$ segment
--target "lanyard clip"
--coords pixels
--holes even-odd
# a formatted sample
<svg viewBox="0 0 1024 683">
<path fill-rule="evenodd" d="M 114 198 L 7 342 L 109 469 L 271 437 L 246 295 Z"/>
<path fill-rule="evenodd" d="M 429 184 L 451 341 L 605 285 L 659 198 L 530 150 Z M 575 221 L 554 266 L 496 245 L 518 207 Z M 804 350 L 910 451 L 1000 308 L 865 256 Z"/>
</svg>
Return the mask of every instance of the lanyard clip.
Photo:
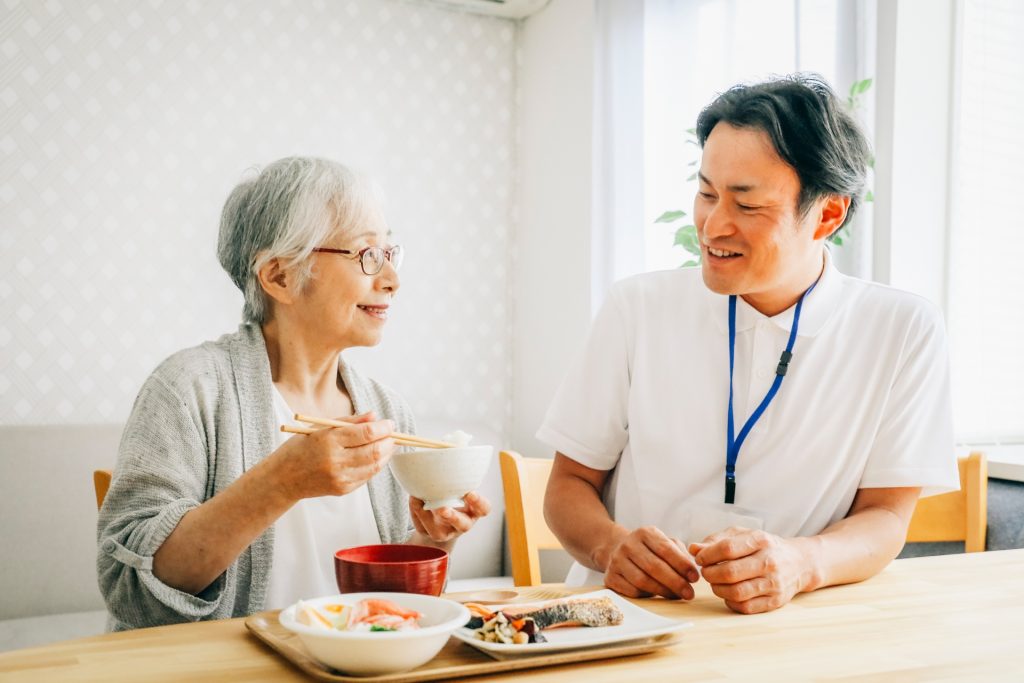
<svg viewBox="0 0 1024 683">
<path fill-rule="evenodd" d="M 733 504 L 735 500 L 736 482 L 735 474 L 727 472 L 725 480 L 725 498 L 724 502 L 727 504 Z"/>
<path fill-rule="evenodd" d="M 783 377 L 787 374 L 788 366 L 793 356 L 793 354 L 789 351 L 784 350 L 781 354 L 776 373 L 778 376 Z"/>
</svg>

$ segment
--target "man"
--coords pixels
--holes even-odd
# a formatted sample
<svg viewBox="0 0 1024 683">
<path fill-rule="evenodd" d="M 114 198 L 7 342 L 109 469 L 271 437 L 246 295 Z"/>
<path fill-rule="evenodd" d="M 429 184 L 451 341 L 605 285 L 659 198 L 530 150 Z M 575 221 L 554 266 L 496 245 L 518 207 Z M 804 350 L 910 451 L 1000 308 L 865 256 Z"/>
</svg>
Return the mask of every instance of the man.
<svg viewBox="0 0 1024 683">
<path fill-rule="evenodd" d="M 578 584 L 602 583 L 625 595 L 690 599 L 701 575 L 732 610 L 746 614 L 777 609 L 799 592 L 866 579 L 883 569 L 901 550 L 917 497 L 959 487 L 953 445 L 946 345 L 941 314 L 933 305 L 911 294 L 845 276 L 836 270 L 824 242 L 852 216 L 864 187 L 869 148 L 861 132 L 826 84 L 810 76 L 797 76 L 728 90 L 702 112 L 696 128 L 703 151 L 694 214 L 702 251 L 702 268 L 642 274 L 616 284 L 595 321 L 584 353 L 564 381 L 537 435 L 557 452 L 544 503 L 547 523 L 577 561 L 567 581 Z"/>
</svg>

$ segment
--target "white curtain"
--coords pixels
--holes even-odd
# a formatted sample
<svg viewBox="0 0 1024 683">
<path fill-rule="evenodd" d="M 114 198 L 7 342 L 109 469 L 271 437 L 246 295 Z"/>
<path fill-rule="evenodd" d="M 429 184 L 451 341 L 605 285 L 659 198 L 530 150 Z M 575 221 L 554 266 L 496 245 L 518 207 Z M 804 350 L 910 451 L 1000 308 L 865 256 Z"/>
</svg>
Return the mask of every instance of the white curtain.
<svg viewBox="0 0 1024 683">
<path fill-rule="evenodd" d="M 645 3 L 637 0 L 598 0 L 596 7 L 596 39 L 594 103 L 594 173 L 591 300 L 592 312 L 596 313 L 607 290 L 614 281 L 626 275 L 644 271 L 644 78 Z"/>
</svg>

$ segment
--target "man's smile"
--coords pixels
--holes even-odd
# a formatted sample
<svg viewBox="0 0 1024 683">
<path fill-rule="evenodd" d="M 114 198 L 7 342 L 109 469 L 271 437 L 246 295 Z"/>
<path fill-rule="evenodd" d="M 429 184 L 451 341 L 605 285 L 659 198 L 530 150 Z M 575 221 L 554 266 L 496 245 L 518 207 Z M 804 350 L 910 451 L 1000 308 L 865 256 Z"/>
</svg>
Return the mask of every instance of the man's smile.
<svg viewBox="0 0 1024 683">
<path fill-rule="evenodd" d="M 728 259 L 742 256 L 742 253 L 735 251 L 725 249 L 715 248 L 708 245 L 705 245 L 706 250 L 710 256 L 720 259 Z"/>
</svg>

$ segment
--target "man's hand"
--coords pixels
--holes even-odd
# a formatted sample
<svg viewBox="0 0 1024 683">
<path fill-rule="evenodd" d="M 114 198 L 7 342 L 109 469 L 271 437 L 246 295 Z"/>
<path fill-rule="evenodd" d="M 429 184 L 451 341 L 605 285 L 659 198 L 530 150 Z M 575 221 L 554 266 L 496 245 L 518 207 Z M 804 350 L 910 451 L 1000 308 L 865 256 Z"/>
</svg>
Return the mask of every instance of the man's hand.
<svg viewBox="0 0 1024 683">
<path fill-rule="evenodd" d="M 807 588 L 812 570 L 811 564 L 795 539 L 785 539 L 763 531 L 733 527 L 707 537 L 703 542 L 690 544 L 689 550 L 700 567 L 702 575 L 711 585 L 713 593 L 723 599 L 729 608 L 739 613 L 750 614 L 774 610 L 788 603 L 795 594 Z"/>
<path fill-rule="evenodd" d="M 691 599 L 695 596 L 691 584 L 699 580 L 699 574 L 693 560 L 686 552 L 679 541 L 668 537 L 656 527 L 650 526 L 640 528 L 627 533 L 615 542 L 608 555 L 605 573 L 605 585 L 623 595 L 634 598 L 648 597 L 656 595 L 671 599 Z"/>
<path fill-rule="evenodd" d="M 442 507 L 431 511 L 424 510 L 424 502 L 418 498 L 410 497 L 409 505 L 413 523 L 417 532 L 435 543 L 446 544 L 452 542 L 472 528 L 476 521 L 490 513 L 491 506 L 488 500 L 476 492 L 469 492 L 463 499 L 464 506 L 457 508 Z"/>
</svg>

